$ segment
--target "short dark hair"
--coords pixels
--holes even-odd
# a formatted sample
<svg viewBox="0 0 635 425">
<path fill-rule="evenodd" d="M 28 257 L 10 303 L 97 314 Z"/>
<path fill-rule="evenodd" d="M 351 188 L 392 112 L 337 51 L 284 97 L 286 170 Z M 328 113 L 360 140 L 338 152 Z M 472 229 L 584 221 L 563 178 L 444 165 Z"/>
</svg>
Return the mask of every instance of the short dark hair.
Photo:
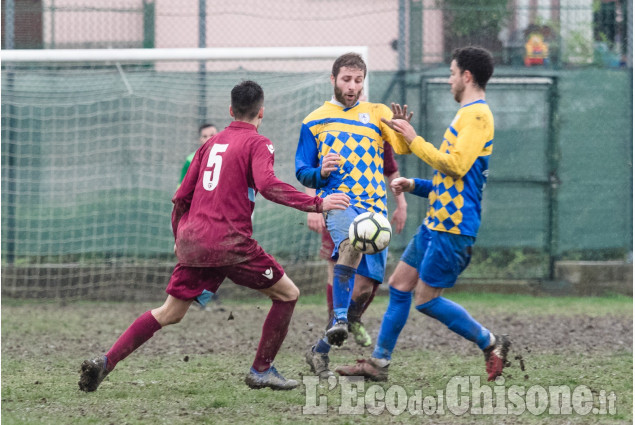
<svg viewBox="0 0 635 425">
<path fill-rule="evenodd" d="M 255 82 L 247 79 L 234 87 L 231 92 L 231 104 L 235 118 L 240 120 L 245 119 L 250 120 L 254 119 L 257 115 L 264 102 L 264 92 L 261 86 Z"/>
<path fill-rule="evenodd" d="M 365 63 L 363 59 L 359 54 L 351 52 L 342 55 L 336 59 L 333 65 L 332 70 L 332 76 L 336 79 L 342 67 L 346 67 L 355 69 L 359 69 L 363 71 L 365 78 L 367 73 L 367 68 Z"/>
<path fill-rule="evenodd" d="M 199 135 L 205 129 L 211 127 L 217 127 L 214 124 L 210 123 L 204 123 L 199 126 Z"/>
<path fill-rule="evenodd" d="M 494 62 L 492 54 L 487 50 L 481 47 L 475 46 L 468 46 L 453 50 L 452 59 L 456 61 L 457 67 L 462 71 L 469 70 L 473 76 L 475 82 L 480 88 L 484 90 L 489 80 L 493 73 L 494 67 Z"/>
</svg>

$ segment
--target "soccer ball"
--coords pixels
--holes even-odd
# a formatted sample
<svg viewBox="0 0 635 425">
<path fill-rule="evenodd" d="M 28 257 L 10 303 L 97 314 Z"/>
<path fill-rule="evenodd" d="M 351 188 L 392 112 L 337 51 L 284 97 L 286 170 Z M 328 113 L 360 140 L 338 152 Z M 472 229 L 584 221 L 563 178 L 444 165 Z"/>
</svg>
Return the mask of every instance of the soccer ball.
<svg viewBox="0 0 635 425">
<path fill-rule="evenodd" d="M 349 228 L 349 239 L 354 249 L 365 254 L 375 254 L 385 249 L 390 243 L 392 232 L 391 226 L 387 218 L 381 214 L 370 212 L 366 212 L 359 215 L 354 219 Z"/>
</svg>

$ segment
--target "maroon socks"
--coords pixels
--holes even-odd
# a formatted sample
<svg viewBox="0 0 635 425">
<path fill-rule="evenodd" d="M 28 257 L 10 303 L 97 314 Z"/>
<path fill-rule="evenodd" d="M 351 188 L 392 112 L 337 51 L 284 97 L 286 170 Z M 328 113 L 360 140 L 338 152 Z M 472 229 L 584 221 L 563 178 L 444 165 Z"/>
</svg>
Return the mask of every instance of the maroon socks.
<svg viewBox="0 0 635 425">
<path fill-rule="evenodd" d="M 284 301 L 274 300 L 263 326 L 261 338 L 252 367 L 258 372 L 262 372 L 269 369 L 286 336 L 297 299 L 292 301 Z"/>
<path fill-rule="evenodd" d="M 121 336 L 117 340 L 106 355 L 107 359 L 107 371 L 113 370 L 117 363 L 125 358 L 149 339 L 153 336 L 153 334 L 161 328 L 161 326 L 151 313 L 151 311 L 147 311 L 137 318 Z"/>
</svg>

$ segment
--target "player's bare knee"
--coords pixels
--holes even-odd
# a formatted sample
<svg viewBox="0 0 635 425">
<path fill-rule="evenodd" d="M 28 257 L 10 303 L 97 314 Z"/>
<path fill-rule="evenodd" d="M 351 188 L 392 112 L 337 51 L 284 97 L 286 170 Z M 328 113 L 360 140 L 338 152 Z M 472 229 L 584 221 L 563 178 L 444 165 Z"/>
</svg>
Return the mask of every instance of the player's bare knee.
<svg viewBox="0 0 635 425">
<path fill-rule="evenodd" d="M 424 304 L 440 296 L 443 292 L 443 288 L 437 288 L 430 286 L 426 283 L 421 280 L 420 279 L 417 283 L 415 294 L 415 302 L 417 305 Z"/>
<path fill-rule="evenodd" d="M 281 290 L 271 295 L 275 295 L 275 299 L 273 296 L 271 298 L 286 302 L 289 301 L 294 301 L 298 299 L 300 293 L 299 289 L 293 282 L 289 281 L 281 288 Z"/>
<path fill-rule="evenodd" d="M 361 261 L 362 253 L 353 249 L 352 245 L 348 239 L 342 241 L 338 249 L 338 259 L 337 264 L 341 264 L 352 267 L 357 267 L 360 261 Z"/>
<path fill-rule="evenodd" d="M 293 285 L 291 289 L 289 291 L 287 295 L 289 297 L 288 301 L 293 301 L 298 299 L 300 295 L 300 291 L 298 287 L 294 285 Z"/>
<path fill-rule="evenodd" d="M 355 279 L 355 284 L 353 294 L 354 299 L 358 299 L 360 297 L 366 297 L 371 295 L 373 291 L 375 284 L 374 280 L 365 276 L 357 275 Z"/>
</svg>

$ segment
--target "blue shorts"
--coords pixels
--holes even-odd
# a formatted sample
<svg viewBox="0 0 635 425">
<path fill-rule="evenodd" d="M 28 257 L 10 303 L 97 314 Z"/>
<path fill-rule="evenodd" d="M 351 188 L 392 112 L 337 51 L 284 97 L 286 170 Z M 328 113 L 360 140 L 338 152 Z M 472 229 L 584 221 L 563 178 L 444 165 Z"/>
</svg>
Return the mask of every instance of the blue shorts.
<svg viewBox="0 0 635 425">
<path fill-rule="evenodd" d="M 334 248 L 330 258 L 337 261 L 339 246 L 343 241 L 349 239 L 349 226 L 357 215 L 368 211 L 358 207 L 350 206 L 345 210 L 332 210 L 325 213 L 326 226 L 334 244 Z M 367 277 L 380 283 L 383 282 L 385 273 L 388 248 L 382 251 L 373 255 L 364 254 L 360 263 L 357 268 L 357 274 Z"/>
<path fill-rule="evenodd" d="M 454 286 L 459 275 L 469 264 L 471 257 L 471 248 L 474 244 L 475 238 L 470 236 L 450 234 L 446 232 L 432 231 L 422 224 L 415 235 L 411 240 L 402 255 L 401 260 L 412 267 L 418 269 L 420 279 L 433 288 L 449 288 Z"/>
</svg>

